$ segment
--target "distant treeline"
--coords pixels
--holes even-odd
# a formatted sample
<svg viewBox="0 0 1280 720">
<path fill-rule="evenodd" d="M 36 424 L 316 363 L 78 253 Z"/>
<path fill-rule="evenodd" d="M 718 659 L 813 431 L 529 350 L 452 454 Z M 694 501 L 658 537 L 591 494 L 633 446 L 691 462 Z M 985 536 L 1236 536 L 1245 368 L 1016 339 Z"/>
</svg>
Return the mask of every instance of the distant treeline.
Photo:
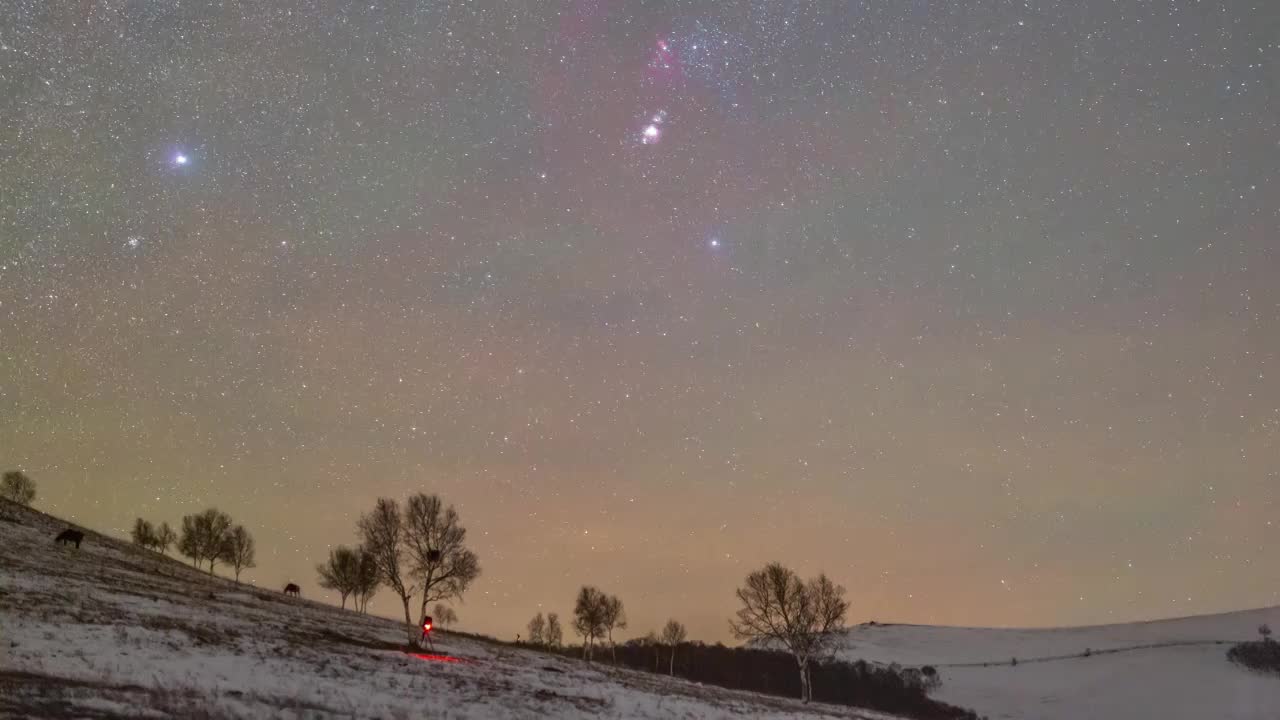
<svg viewBox="0 0 1280 720">
<path fill-rule="evenodd" d="M 811 671 L 813 699 L 818 702 L 854 706 L 926 720 L 979 720 L 974 712 L 928 698 L 926 688 L 927 682 L 919 669 L 875 665 L 864 662 L 833 662 L 814 664 Z M 693 682 L 793 698 L 799 695 L 801 682 L 794 657 L 786 652 L 694 642 L 680 644 L 675 652 L 674 674 Z M 630 641 L 617 646 L 617 664 L 634 669 L 667 674 L 670 657 L 666 649 L 639 641 Z M 571 657 L 581 657 L 581 647 L 566 646 L 553 651 Z"/>
</svg>

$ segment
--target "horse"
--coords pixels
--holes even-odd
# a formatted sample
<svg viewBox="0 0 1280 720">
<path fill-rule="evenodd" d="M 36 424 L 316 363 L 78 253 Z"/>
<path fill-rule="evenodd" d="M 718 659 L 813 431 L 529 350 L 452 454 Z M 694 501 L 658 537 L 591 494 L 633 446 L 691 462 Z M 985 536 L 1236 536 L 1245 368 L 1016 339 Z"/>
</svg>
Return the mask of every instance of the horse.
<svg viewBox="0 0 1280 720">
<path fill-rule="evenodd" d="M 55 542 L 61 544 L 74 543 L 78 550 L 84 538 L 84 533 L 79 531 L 68 528 L 63 531 L 55 538 Z"/>
<path fill-rule="evenodd" d="M 294 583 L 288 583 L 285 587 L 283 591 L 284 595 L 291 595 L 296 597 L 300 597 L 300 589 L 298 585 Z"/>
</svg>

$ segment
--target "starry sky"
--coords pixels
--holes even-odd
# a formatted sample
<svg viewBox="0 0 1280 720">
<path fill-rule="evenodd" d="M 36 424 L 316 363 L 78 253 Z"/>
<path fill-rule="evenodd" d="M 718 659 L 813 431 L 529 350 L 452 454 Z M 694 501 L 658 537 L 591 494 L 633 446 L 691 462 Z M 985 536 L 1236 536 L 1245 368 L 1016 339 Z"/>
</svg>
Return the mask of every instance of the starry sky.
<svg viewBox="0 0 1280 720">
<path fill-rule="evenodd" d="M 217 504 L 257 535 L 259 566 L 245 577 L 319 597 L 313 567 L 334 544 L 355 542 L 354 521 L 377 497 L 436 491 L 458 506 L 485 571 L 458 610 L 464 626 L 510 639 L 537 610 L 569 613 L 577 586 L 591 582 L 623 598 L 638 635 L 676 616 L 696 639 L 727 640 L 734 589 L 748 571 L 777 558 L 807 575 L 822 570 L 849 589 L 850 619 L 981 625 L 1054 625 L 1128 620 L 1280 603 L 1280 183 L 1280 5 L 1266 0 L 865 0 L 666 0 L 157 2 L 150 0 L 0 0 L 0 466 L 24 469 L 39 482 L 38 508 L 119 534 L 140 514 L 159 522 Z"/>
</svg>

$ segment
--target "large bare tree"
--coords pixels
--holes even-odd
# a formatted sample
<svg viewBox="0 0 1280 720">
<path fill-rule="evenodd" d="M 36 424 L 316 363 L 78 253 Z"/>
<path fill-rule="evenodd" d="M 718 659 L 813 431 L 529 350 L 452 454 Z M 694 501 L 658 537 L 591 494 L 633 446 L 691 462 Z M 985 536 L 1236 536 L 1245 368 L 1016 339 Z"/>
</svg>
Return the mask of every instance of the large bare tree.
<svg viewBox="0 0 1280 720">
<path fill-rule="evenodd" d="M 417 588 L 411 584 L 405 544 L 406 531 L 398 504 L 394 499 L 379 498 L 373 510 L 359 519 L 358 528 L 364 547 L 370 554 L 377 568 L 380 581 L 395 592 L 402 602 L 408 643 L 412 645 L 418 641 L 410 614 L 410 601 Z"/>
<path fill-rule="evenodd" d="M 422 593 L 420 618 L 426 618 L 429 603 L 445 600 L 460 599 L 467 588 L 480 574 L 480 566 L 476 554 L 466 547 L 466 529 L 461 526 L 458 514 L 452 506 L 445 507 L 439 496 L 420 493 L 409 497 L 404 512 L 404 541 L 412 567 L 413 578 L 419 582 Z"/>
<path fill-rule="evenodd" d="M 812 699 L 810 664 L 829 650 L 837 640 L 837 633 L 843 630 L 848 604 L 844 599 L 844 588 L 833 584 L 823 573 L 805 583 L 794 571 L 778 563 L 771 563 L 760 570 L 750 573 L 736 594 L 742 606 L 730 622 L 731 631 L 739 639 L 761 641 L 785 647 L 798 662 L 801 684 L 801 699 L 806 702 Z"/>
</svg>

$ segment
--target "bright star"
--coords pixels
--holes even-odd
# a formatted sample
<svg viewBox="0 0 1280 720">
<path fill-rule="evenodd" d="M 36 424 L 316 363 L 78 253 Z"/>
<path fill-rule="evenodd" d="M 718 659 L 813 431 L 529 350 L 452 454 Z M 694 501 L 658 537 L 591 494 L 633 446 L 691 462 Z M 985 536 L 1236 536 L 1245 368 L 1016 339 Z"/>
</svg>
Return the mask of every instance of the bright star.
<svg viewBox="0 0 1280 720">
<path fill-rule="evenodd" d="M 184 154 L 177 154 L 174 159 L 175 164 L 180 165 L 184 165 L 188 163 L 188 157 Z"/>
<path fill-rule="evenodd" d="M 710 247 L 716 248 L 720 246 L 721 242 L 718 238 L 713 238 L 709 241 Z"/>
</svg>

